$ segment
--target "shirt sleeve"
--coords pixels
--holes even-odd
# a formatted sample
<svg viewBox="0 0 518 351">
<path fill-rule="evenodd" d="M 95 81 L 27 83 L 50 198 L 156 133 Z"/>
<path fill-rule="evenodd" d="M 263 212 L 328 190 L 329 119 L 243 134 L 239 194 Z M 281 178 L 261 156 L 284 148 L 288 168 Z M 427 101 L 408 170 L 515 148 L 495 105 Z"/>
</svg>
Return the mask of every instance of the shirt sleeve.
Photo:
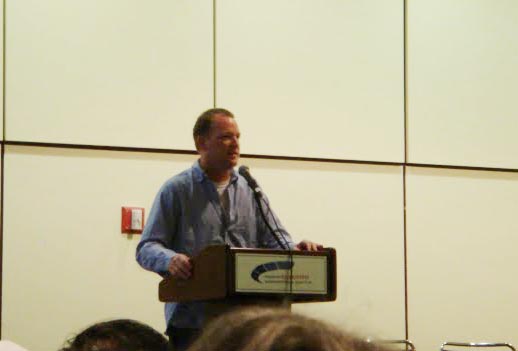
<svg viewBox="0 0 518 351">
<path fill-rule="evenodd" d="M 177 254 L 172 248 L 172 242 L 175 232 L 177 217 L 175 209 L 175 202 L 173 189 L 172 185 L 166 183 L 160 190 L 155 199 L 147 221 L 144 228 L 141 239 L 136 250 L 136 257 L 137 261 L 143 268 L 157 273 L 163 276 L 168 274 L 168 268 L 170 260 Z"/>
<path fill-rule="evenodd" d="M 268 199 L 264 195 L 261 199 L 262 207 L 264 211 L 266 220 L 268 220 L 269 225 L 275 231 L 272 233 L 266 224 L 260 212 L 259 206 L 257 206 L 257 227 L 259 231 L 259 238 L 261 238 L 262 247 L 272 249 L 283 249 L 283 246 L 287 246 L 289 249 L 293 250 L 295 246 L 290 235 L 284 227 L 277 216 L 273 211 L 270 206 Z M 280 245 L 278 241 L 282 242 L 282 246 Z"/>
</svg>

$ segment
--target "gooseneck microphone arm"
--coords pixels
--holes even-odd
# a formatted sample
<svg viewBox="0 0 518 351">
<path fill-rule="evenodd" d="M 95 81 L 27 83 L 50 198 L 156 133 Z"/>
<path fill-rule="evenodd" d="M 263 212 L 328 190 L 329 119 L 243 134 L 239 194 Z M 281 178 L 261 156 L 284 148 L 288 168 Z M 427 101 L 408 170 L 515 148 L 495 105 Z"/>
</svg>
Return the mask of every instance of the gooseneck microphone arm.
<svg viewBox="0 0 518 351">
<path fill-rule="evenodd" d="M 271 226 L 268 220 L 267 220 L 262 201 L 263 194 L 255 179 L 251 175 L 248 167 L 243 165 L 239 167 L 238 173 L 243 176 L 252 190 L 254 194 L 254 198 L 258 205 L 260 212 L 262 218 L 264 222 L 279 246 L 285 250 L 290 250 L 289 244 L 288 244 L 286 239 L 282 233 L 281 234 L 284 244 L 280 239 L 278 234 Z M 268 207 L 268 212 L 271 213 L 271 211 L 267 202 L 265 202 Z M 278 223 L 273 218 L 277 226 L 277 229 L 279 229 Z"/>
<path fill-rule="evenodd" d="M 251 175 L 248 167 L 244 165 L 243 165 L 239 167 L 238 172 L 238 173 L 244 177 L 248 184 L 251 189 L 253 190 L 254 194 L 260 198 L 263 196 L 262 191 L 258 185 L 257 182 Z"/>
<path fill-rule="evenodd" d="M 288 304 L 291 303 L 291 295 L 293 291 L 293 268 L 294 264 L 293 257 L 293 253 L 283 233 L 280 233 L 280 227 L 275 218 L 275 216 L 271 211 L 269 204 L 263 196 L 263 194 L 255 179 L 251 176 L 247 166 L 241 166 L 239 169 L 239 173 L 246 179 L 254 194 L 254 198 L 257 203 L 263 220 L 269 230 L 279 246 L 283 249 L 288 251 L 288 258 L 290 263 L 289 276 L 288 283 L 289 281 L 289 290 L 285 296 L 285 300 Z M 277 231 L 273 230 L 267 219 L 263 206 L 263 200 L 277 228 Z M 282 237 L 282 242 L 279 237 Z"/>
</svg>

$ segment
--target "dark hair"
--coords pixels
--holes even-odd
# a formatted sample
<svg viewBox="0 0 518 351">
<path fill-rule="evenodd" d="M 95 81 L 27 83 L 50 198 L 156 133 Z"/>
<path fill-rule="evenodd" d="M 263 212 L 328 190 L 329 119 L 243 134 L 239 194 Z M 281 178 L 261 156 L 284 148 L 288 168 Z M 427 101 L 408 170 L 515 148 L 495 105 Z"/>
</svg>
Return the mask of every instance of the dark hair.
<svg viewBox="0 0 518 351">
<path fill-rule="evenodd" d="M 187 351 L 217 351 L 221 350 L 230 351 L 385 351 L 386 349 L 347 333 L 322 321 L 296 314 L 284 309 L 246 308 L 229 313 L 211 322 L 198 340 L 197 339 Z"/>
<path fill-rule="evenodd" d="M 65 343 L 65 346 L 58 351 L 167 351 L 168 345 L 167 339 L 161 334 L 152 328 L 146 325 L 136 321 L 127 319 L 120 319 L 95 324 L 87 328 Z"/>
<path fill-rule="evenodd" d="M 222 115 L 227 117 L 234 118 L 234 115 L 229 111 L 225 109 L 221 108 L 214 108 L 206 111 L 201 114 L 197 119 L 193 129 L 193 137 L 195 138 L 198 136 L 206 136 L 210 130 L 214 116 L 218 115 Z"/>
</svg>

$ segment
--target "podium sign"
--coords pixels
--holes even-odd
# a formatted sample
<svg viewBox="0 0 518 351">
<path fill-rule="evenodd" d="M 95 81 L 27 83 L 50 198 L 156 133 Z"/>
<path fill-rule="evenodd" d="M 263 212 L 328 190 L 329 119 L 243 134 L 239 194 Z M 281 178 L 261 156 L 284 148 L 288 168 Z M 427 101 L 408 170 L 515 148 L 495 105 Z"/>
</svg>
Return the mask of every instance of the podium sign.
<svg viewBox="0 0 518 351">
<path fill-rule="evenodd" d="M 235 253 L 235 292 L 262 293 L 299 294 L 318 294 L 323 295 L 327 294 L 327 280 L 328 276 L 327 269 L 328 265 L 327 260 L 327 256 L 306 256 L 283 254 L 251 253 L 251 252 L 242 251 Z"/>
<path fill-rule="evenodd" d="M 292 302 L 303 302 L 332 301 L 336 300 L 336 253 L 334 249 L 330 248 L 315 252 L 260 249 L 233 248 L 223 245 L 205 247 L 193 260 L 193 274 L 189 280 L 176 279 L 170 276 L 163 279 L 159 285 L 159 300 L 163 302 L 173 301 L 177 302 L 228 300 L 241 301 L 253 299 L 288 300 Z"/>
</svg>

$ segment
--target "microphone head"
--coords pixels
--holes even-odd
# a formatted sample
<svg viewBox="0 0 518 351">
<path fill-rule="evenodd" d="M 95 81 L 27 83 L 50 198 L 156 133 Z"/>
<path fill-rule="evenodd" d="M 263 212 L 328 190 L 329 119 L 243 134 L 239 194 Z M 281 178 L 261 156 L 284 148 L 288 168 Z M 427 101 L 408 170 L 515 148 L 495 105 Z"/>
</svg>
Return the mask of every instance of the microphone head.
<svg viewBox="0 0 518 351">
<path fill-rule="evenodd" d="M 245 165 L 241 165 L 238 170 L 238 173 L 243 176 L 245 176 L 245 174 L 249 174 L 249 167 Z"/>
<path fill-rule="evenodd" d="M 238 172 L 245 179 L 248 184 L 248 185 L 253 191 L 256 196 L 260 197 L 263 195 L 262 194 L 261 190 L 256 181 L 251 175 L 247 166 L 243 165 L 239 167 Z"/>
</svg>

